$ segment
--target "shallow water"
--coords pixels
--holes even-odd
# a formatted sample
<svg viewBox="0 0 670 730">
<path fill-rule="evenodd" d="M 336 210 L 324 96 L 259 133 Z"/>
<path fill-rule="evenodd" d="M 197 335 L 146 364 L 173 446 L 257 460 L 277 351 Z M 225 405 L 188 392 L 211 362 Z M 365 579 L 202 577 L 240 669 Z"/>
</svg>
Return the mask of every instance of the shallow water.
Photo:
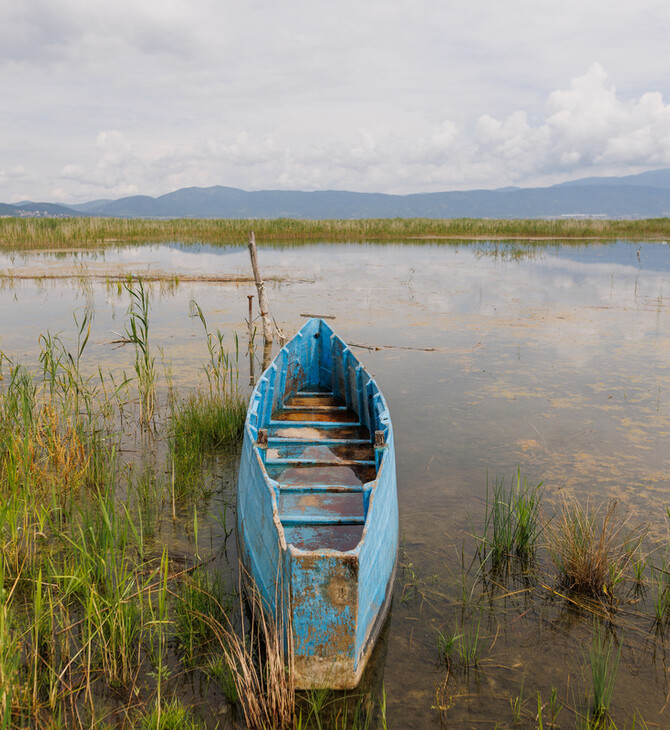
<svg viewBox="0 0 670 730">
<path fill-rule="evenodd" d="M 289 336 L 301 326 L 303 313 L 334 316 L 331 326 L 350 344 L 378 381 L 388 401 L 396 433 L 401 544 L 395 601 L 378 671 L 386 689 L 389 727 L 481 727 L 514 722 L 511 702 L 522 690 L 525 721 L 531 728 L 538 690 L 546 702 L 555 686 L 564 705 L 578 706 L 585 687 L 585 647 L 592 628 L 592 616 L 550 593 L 532 602 L 524 595 L 500 599 L 480 617 L 482 662 L 475 672 L 449 672 L 438 656 L 435 628 L 445 631 L 458 625 L 461 555 L 473 555 L 471 532 L 482 527 L 487 481 L 513 478 L 519 468 L 530 484 L 544 483 L 544 505 L 548 513 L 566 492 L 597 503 L 615 496 L 636 522 L 649 522 L 653 536 L 667 539 L 666 510 L 670 496 L 670 259 L 668 245 L 615 242 L 610 244 L 532 246 L 524 244 L 308 245 L 291 248 L 260 248 L 261 270 L 278 278 L 267 286 L 273 317 Z M 201 322 L 193 317 L 193 299 L 201 306 L 211 331 L 220 327 L 230 348 L 236 347 L 232 332 L 240 333 L 240 384 L 248 388 L 245 318 L 253 284 L 203 281 L 198 277 L 249 275 L 247 249 L 171 246 L 126 247 L 98 252 L 0 254 L 0 350 L 13 360 L 36 364 L 39 334 L 49 331 L 74 340 L 73 311 L 95 315 L 87 363 L 116 371 L 132 369 L 132 351 L 113 342 L 122 333 L 129 297 L 114 276 L 164 276 L 165 281 L 151 283 L 151 342 L 180 388 L 196 384 L 206 352 Z M 664 639 L 655 633 L 651 622 L 622 607 L 620 614 L 632 613 L 626 630 L 616 634 L 623 647 L 613 708 L 616 717 L 630 719 L 637 708 L 650 726 L 669 724 Z M 214 521 L 207 527 L 212 548 L 224 535 Z M 173 531 L 188 550 L 188 528 Z M 564 710 L 561 726 L 573 726 Z"/>
</svg>

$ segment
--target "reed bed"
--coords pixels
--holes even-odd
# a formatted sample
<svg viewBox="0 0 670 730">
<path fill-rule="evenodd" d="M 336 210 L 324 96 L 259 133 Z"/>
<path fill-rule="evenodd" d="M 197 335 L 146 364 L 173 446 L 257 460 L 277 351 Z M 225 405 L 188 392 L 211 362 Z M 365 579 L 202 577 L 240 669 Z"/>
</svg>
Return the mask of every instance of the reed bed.
<svg viewBox="0 0 670 730">
<path fill-rule="evenodd" d="M 198 510 L 192 494 L 174 489 L 172 460 L 178 458 L 182 475 L 202 498 L 206 459 L 238 444 L 244 417 L 243 399 L 236 386 L 237 358 L 224 353 L 219 337 L 215 361 L 203 364 L 208 376 L 197 390 L 183 397 L 164 384 L 174 402 L 194 404 L 186 417 L 157 398 L 159 376 L 149 344 L 149 298 L 140 281 L 127 288 L 129 307 L 126 333 L 137 354 L 135 375 L 121 378 L 92 367 L 86 352 L 92 325 L 90 315 L 75 317 L 74 347 L 48 332 L 40 337 L 39 369 L 33 370 L 4 358 L 0 390 L 0 727 L 205 727 L 205 723 L 175 698 L 177 678 L 186 675 L 207 679 L 207 667 L 225 661 L 225 653 L 206 631 L 212 614 L 220 621 L 229 609 L 236 586 L 206 571 L 216 554 L 198 544 Z M 193 513 L 193 548 L 184 556 L 162 545 L 160 524 L 179 511 Z M 177 442 L 204 433 L 196 448 L 197 457 L 184 465 Z M 124 455 L 123 444 L 140 439 L 142 459 L 133 465 Z"/>
<path fill-rule="evenodd" d="M 210 621 L 231 672 L 237 695 L 241 703 L 246 725 L 251 730 L 263 730 L 270 727 L 280 730 L 289 730 L 294 727 L 295 713 L 295 690 L 293 678 L 293 660 L 292 629 L 289 610 L 284 606 L 285 596 L 275 595 L 277 610 L 273 616 L 261 595 L 252 578 L 241 569 L 244 591 L 240 589 L 240 631 L 236 629 L 230 621 Z"/>
<path fill-rule="evenodd" d="M 244 602 L 237 583 L 237 553 L 227 554 L 229 496 L 219 474 L 222 462 L 233 475 L 247 406 L 238 385 L 239 343 L 235 337 L 229 350 L 220 331 L 210 329 L 204 311 L 193 301 L 190 310 L 201 323 L 207 350 L 197 388 L 178 393 L 162 352 L 158 362 L 150 340 L 151 300 L 142 282 L 134 280 L 121 289 L 128 302 L 123 343 L 133 350 L 134 369 L 127 374 L 106 373 L 91 363 L 87 350 L 93 324 L 91 314 L 74 316 L 74 338 L 45 333 L 40 337 L 39 366 L 32 369 L 3 356 L 0 386 L 0 729 L 24 727 L 250 728 L 369 727 L 374 708 L 366 697 L 337 708 L 334 726 L 330 709 L 309 704 L 311 694 L 297 700 L 292 677 L 292 632 L 281 611 L 278 622 L 272 618 L 249 579 Z M 203 512 L 214 507 L 220 514 L 208 516 L 209 541 L 202 534 Z M 189 544 L 174 536 L 186 531 Z"/>
<path fill-rule="evenodd" d="M 126 243 L 164 242 L 205 243 L 216 245 L 245 245 L 250 230 L 254 230 L 258 241 L 283 243 L 305 241 L 347 242 L 352 241 L 399 241 L 413 239 L 546 239 L 569 240 L 587 239 L 666 240 L 670 237 L 670 218 L 640 220 L 555 220 L 533 219 L 495 220 L 462 218 L 448 219 L 415 218 L 330 220 L 266 219 L 247 220 L 227 219 L 173 219 L 165 220 L 98 218 L 76 218 L 0 218 L 0 247 L 6 250 L 45 248 L 87 248 Z"/>
</svg>

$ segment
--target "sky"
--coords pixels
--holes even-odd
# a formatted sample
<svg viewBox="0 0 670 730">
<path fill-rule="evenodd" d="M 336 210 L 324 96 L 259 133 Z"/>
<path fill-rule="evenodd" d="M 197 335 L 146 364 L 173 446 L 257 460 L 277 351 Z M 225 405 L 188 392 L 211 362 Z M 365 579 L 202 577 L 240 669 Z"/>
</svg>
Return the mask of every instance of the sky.
<svg viewBox="0 0 670 730">
<path fill-rule="evenodd" d="M 0 0 L 0 202 L 31 200 L 69 203 L 139 194 L 157 196 L 183 187 L 223 185 L 245 189 L 348 190 L 397 194 L 510 186 L 542 186 L 590 175 L 623 175 L 670 166 L 670 3 L 656 0 L 470 0 L 459 4 L 453 0 L 285 0 L 280 3 L 263 0 Z"/>
</svg>

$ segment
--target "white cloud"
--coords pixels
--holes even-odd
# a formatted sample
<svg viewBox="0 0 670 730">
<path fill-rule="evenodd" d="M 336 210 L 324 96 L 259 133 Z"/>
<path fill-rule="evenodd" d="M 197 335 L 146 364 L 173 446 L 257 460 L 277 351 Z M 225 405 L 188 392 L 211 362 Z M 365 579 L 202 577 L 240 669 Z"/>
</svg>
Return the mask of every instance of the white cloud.
<svg viewBox="0 0 670 730">
<path fill-rule="evenodd" d="M 430 0 L 344 1 L 328 5 L 301 0 L 231 4 L 208 0 L 119 0 L 113 4 L 103 0 L 32 0 L 5 2 L 0 30 L 0 93 L 7 102 L 0 111 L 0 169 L 22 166 L 28 172 L 21 189 L 33 188 L 32 198 L 45 198 L 55 190 L 72 200 L 119 195 L 128 190 L 157 195 L 179 186 L 220 184 L 251 188 L 336 188 L 398 192 L 548 183 L 585 174 L 622 174 L 670 164 L 669 106 L 663 101 L 670 93 L 670 58 L 661 28 L 668 26 L 670 7 L 649 0 L 565 1 L 559 9 L 523 0 L 497 4 L 484 0 L 458 5 Z M 15 180 L 0 175 L 0 201 L 16 196 Z"/>
<path fill-rule="evenodd" d="M 585 74 L 572 80 L 568 89 L 553 91 L 546 100 L 544 120 L 534 126 L 529 125 L 525 111 L 516 112 L 501 121 L 484 114 L 478 121 L 476 137 L 480 145 L 479 154 L 506 161 L 511 177 L 548 174 L 577 174 L 581 171 L 599 167 L 604 171 L 610 171 L 618 166 L 651 167 L 670 165 L 670 105 L 665 105 L 660 93 L 644 93 L 638 101 L 622 99 L 617 93 L 600 64 L 594 63 Z"/>
<path fill-rule="evenodd" d="M 400 115 L 395 126 L 367 118 L 365 125 L 350 124 L 339 115 L 319 125 L 311 108 L 304 109 L 305 126 L 287 124 L 283 112 L 257 129 L 243 116 L 233 128 L 209 129 L 205 139 L 182 142 L 158 130 L 156 140 L 134 139 L 118 130 L 103 131 L 97 134 L 94 157 L 88 166 L 64 165 L 60 187 L 68 180 L 79 182 L 82 192 L 93 187 L 103 188 L 106 195 L 128 194 L 123 191 L 160 192 L 187 185 L 231 184 L 252 189 L 276 187 L 309 189 L 340 188 L 402 192 L 483 186 L 487 187 L 588 173 L 599 168 L 605 171 L 670 165 L 670 108 L 656 92 L 645 93 L 637 100 L 627 100 L 618 95 L 602 67 L 596 63 L 583 75 L 572 80 L 566 89 L 555 90 L 547 96 L 544 116 L 532 124 L 527 111 L 518 109 L 502 120 L 483 113 L 470 128 L 447 118 L 428 125 L 425 120 Z"/>
</svg>

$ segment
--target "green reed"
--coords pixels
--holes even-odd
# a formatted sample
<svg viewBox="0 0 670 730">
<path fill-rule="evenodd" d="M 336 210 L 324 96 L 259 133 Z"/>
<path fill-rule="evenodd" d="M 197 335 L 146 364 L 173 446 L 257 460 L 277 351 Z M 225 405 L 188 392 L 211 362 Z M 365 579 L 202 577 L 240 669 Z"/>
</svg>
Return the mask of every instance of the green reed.
<svg viewBox="0 0 670 730">
<path fill-rule="evenodd" d="M 207 726 L 198 719 L 193 717 L 191 710 L 176 699 L 174 699 L 161 705 L 157 700 L 152 711 L 140 720 L 135 726 L 140 730 L 203 730 Z"/>
<path fill-rule="evenodd" d="M 467 671 L 472 667 L 476 667 L 480 664 L 481 634 L 481 624 L 483 611 L 480 609 L 476 622 L 473 620 L 463 620 L 459 628 L 459 633 L 455 642 L 455 654 L 462 669 Z"/>
<path fill-rule="evenodd" d="M 335 691 L 328 689 L 317 689 L 300 692 L 296 699 L 296 708 L 293 729 L 298 730 L 306 730 L 310 728 L 317 730 L 367 730 L 373 727 L 386 728 L 386 715 L 385 694 L 382 690 L 382 698 L 376 702 L 370 694 L 362 691 Z"/>
<path fill-rule="evenodd" d="M 163 692 L 164 685 L 171 673 L 167 660 L 167 642 L 169 625 L 168 608 L 168 563 L 167 550 L 164 548 L 158 575 L 158 582 L 154 589 L 157 594 L 157 599 L 149 602 L 149 610 L 151 618 L 148 625 L 150 630 L 149 638 L 150 646 L 149 651 L 151 660 L 155 670 L 154 674 L 157 688 L 156 699 L 156 705 L 159 725 L 160 727 Z"/>
<path fill-rule="evenodd" d="M 216 639 L 216 632 L 209 617 L 229 614 L 232 608 L 232 602 L 220 575 L 212 575 L 202 568 L 198 568 L 190 574 L 184 576 L 176 594 L 178 599 L 175 605 L 174 626 L 175 636 L 188 663 L 193 663 L 196 659 L 208 656 L 217 648 Z"/>
<path fill-rule="evenodd" d="M 235 333 L 235 342 L 234 361 L 223 343 L 224 335 L 218 328 L 215 335 L 209 331 L 204 313 L 195 300 L 191 300 L 190 305 L 193 312 L 192 317 L 197 317 L 203 325 L 209 357 L 209 362 L 202 364 L 208 382 L 210 395 L 219 394 L 233 394 L 237 391 L 239 375 L 239 341 Z"/>
<path fill-rule="evenodd" d="M 157 373 L 155 363 L 155 358 L 151 353 L 149 339 L 149 293 L 145 288 L 141 279 L 136 282 L 125 283 L 124 287 L 130 296 L 130 305 L 127 313 L 129 318 L 126 327 L 126 334 L 129 341 L 135 348 L 135 370 L 139 394 L 140 410 L 140 422 L 147 426 L 153 419 L 156 402 L 156 387 Z"/>
<path fill-rule="evenodd" d="M 209 657 L 204 670 L 208 677 L 215 682 L 220 687 L 231 706 L 239 701 L 233 673 L 224 656 L 220 654 Z"/>
<path fill-rule="evenodd" d="M 613 635 L 607 636 L 603 628 L 594 622 L 593 636 L 589 654 L 590 692 L 586 717 L 590 727 L 603 727 L 607 725 L 609 709 L 614 691 L 620 656 L 620 647 L 616 648 Z"/>
<path fill-rule="evenodd" d="M 152 466 L 146 464 L 141 467 L 139 472 L 130 464 L 128 478 L 129 488 L 128 493 L 134 503 L 137 513 L 138 542 L 143 543 L 145 538 L 153 538 L 160 527 L 161 521 L 168 495 L 168 487 L 167 482 L 163 474 L 158 474 Z M 129 510 L 133 506 L 129 504 Z"/>
<path fill-rule="evenodd" d="M 230 353 L 224 348 L 223 335 L 218 329 L 215 336 L 208 329 L 205 317 L 199 305 L 193 300 L 190 306 L 203 325 L 209 357 L 202 367 L 207 381 L 207 389 L 198 389 L 183 399 L 173 398 L 170 421 L 171 425 L 171 451 L 175 475 L 175 490 L 178 495 L 188 494 L 201 484 L 203 458 L 229 445 L 236 443 L 241 435 L 246 413 L 246 399 L 238 389 L 239 371 L 239 350 L 237 337 L 235 337 L 235 351 Z"/>
<path fill-rule="evenodd" d="M 465 218 L 443 219 L 414 218 L 330 220 L 267 219 L 181 219 L 163 220 L 94 218 L 45 219 L 0 218 L 0 246 L 11 250 L 37 248 L 98 247 L 120 243 L 173 242 L 245 245 L 250 230 L 254 230 L 258 241 L 265 242 L 314 241 L 381 241 L 423 238 L 457 238 L 464 239 L 495 238 L 610 239 L 653 240 L 670 238 L 670 219 L 664 218 L 637 221 L 625 220 L 553 220 L 531 219 L 495 220 Z"/>
<path fill-rule="evenodd" d="M 157 554 L 156 540 L 167 505 L 169 454 L 159 444 L 171 438 L 172 421 L 157 413 L 150 432 L 143 427 L 148 409 L 132 396 L 136 381 L 89 369 L 87 350 L 92 328 L 89 314 L 75 315 L 75 334 L 70 347 L 64 335 L 44 334 L 40 339 L 39 371 L 35 372 L 2 356 L 6 366 L 0 388 L 0 727 L 49 726 L 87 727 L 106 723 L 110 703 L 133 724 L 158 713 L 157 726 L 169 727 L 171 714 L 166 697 L 172 685 L 172 666 L 193 674 L 204 671 L 181 651 L 174 619 L 178 579 L 166 549 Z M 151 362 L 148 344 L 148 296 L 137 284 L 129 333 L 136 337 L 140 363 Z M 130 466 L 121 445 L 137 435 L 154 453 Z M 220 619 L 220 608 L 203 601 L 193 607 L 199 618 L 193 635 L 198 637 L 212 614 Z M 215 452 L 222 439 L 219 434 L 207 448 Z M 205 560 L 210 554 L 200 545 L 197 550 Z M 236 381 L 226 374 L 226 388 Z M 206 401 L 209 389 L 202 390 L 202 401 Z"/>
<path fill-rule="evenodd" d="M 529 486 L 518 468 L 516 477 L 507 488 L 504 479 L 496 479 L 491 490 L 487 479 L 486 508 L 482 533 L 478 538 L 481 561 L 485 564 L 489 559 L 494 568 L 513 557 L 526 561 L 533 557 L 542 528 L 540 517 L 541 491 L 542 483 L 534 487 Z"/>
<path fill-rule="evenodd" d="M 200 456 L 210 451 L 235 442 L 240 436 L 246 414 L 246 404 L 242 395 L 238 393 L 231 395 L 216 394 L 209 396 L 201 392 L 195 392 L 178 404 L 172 415 L 172 428 L 175 452 L 180 457 L 187 458 L 189 451 Z"/>
</svg>

